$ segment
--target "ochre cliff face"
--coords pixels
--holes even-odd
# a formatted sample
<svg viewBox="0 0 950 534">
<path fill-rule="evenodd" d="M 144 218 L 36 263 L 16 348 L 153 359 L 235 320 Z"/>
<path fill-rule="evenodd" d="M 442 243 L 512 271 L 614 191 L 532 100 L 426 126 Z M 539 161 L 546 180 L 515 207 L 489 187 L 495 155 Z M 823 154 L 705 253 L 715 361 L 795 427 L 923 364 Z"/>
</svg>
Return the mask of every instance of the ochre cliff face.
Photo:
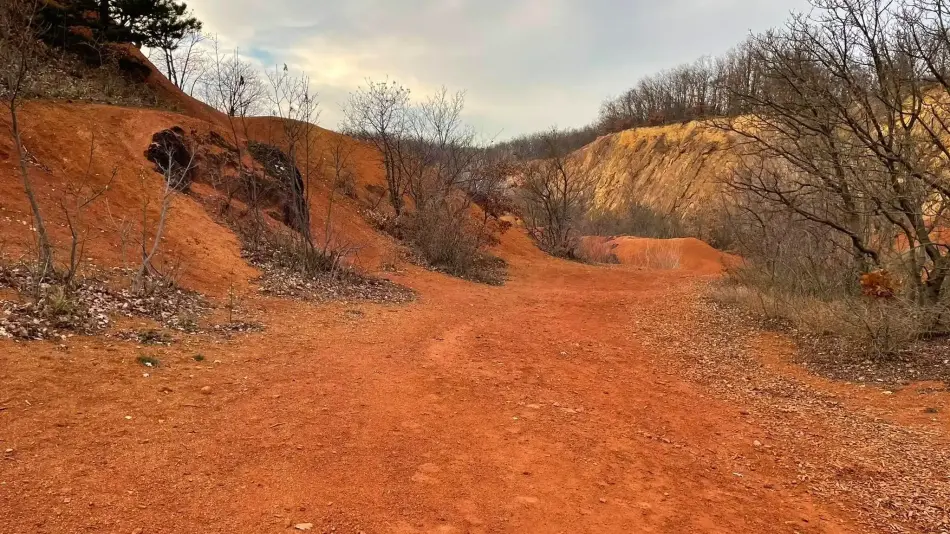
<svg viewBox="0 0 950 534">
<path fill-rule="evenodd" d="M 589 169 L 592 165 L 596 182 L 595 208 L 606 211 L 621 211 L 633 203 L 640 203 L 662 213 L 676 213 L 686 218 L 696 217 L 711 209 L 713 203 L 720 201 L 723 184 L 731 172 L 733 155 L 727 148 L 728 140 L 724 132 L 712 126 L 696 122 L 683 124 L 633 129 L 602 137 L 575 153 Z"/>
</svg>

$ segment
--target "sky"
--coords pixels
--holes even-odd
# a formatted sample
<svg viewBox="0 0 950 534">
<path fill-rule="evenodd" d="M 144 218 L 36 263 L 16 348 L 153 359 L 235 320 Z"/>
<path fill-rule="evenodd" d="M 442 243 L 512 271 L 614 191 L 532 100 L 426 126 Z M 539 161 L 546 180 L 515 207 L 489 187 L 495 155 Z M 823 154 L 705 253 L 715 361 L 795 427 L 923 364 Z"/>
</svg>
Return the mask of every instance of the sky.
<svg viewBox="0 0 950 534">
<path fill-rule="evenodd" d="M 595 120 L 602 101 L 633 86 L 640 77 L 704 56 L 721 54 L 744 39 L 750 31 L 763 31 L 782 24 L 791 10 L 805 10 L 808 0 L 266 0 L 189 0 L 188 5 L 204 23 L 206 32 L 217 34 L 222 43 L 267 66 L 287 64 L 291 69 L 308 74 L 321 102 L 321 127 L 337 128 L 347 95 L 368 80 L 396 80 L 420 99 L 442 87 L 466 93 L 466 119 L 484 135 L 500 140 L 557 126 L 562 128 L 583 126 Z"/>
</svg>

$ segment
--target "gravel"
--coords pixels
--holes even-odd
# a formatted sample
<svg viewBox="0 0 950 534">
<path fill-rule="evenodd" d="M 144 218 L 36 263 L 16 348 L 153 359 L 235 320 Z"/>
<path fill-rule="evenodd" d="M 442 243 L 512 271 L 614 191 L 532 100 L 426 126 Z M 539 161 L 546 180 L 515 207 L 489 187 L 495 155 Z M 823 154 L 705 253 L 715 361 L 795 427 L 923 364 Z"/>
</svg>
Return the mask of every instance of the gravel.
<svg viewBox="0 0 950 534">
<path fill-rule="evenodd" d="M 753 342 L 762 329 L 752 321 L 703 297 L 695 288 L 685 285 L 677 290 L 677 298 L 688 300 L 689 315 L 674 315 L 659 309 L 652 320 L 668 342 L 684 349 L 679 364 L 687 377 L 710 387 L 720 397 L 732 400 L 745 407 L 770 434 L 769 441 L 782 443 L 789 468 L 797 472 L 796 484 L 802 484 L 825 502 L 849 501 L 856 504 L 861 520 L 874 529 L 897 533 L 909 532 L 950 533 L 950 444 L 941 433 L 924 427 L 897 424 L 862 409 L 846 406 L 835 396 L 794 378 L 781 375 L 765 367 Z"/>
</svg>

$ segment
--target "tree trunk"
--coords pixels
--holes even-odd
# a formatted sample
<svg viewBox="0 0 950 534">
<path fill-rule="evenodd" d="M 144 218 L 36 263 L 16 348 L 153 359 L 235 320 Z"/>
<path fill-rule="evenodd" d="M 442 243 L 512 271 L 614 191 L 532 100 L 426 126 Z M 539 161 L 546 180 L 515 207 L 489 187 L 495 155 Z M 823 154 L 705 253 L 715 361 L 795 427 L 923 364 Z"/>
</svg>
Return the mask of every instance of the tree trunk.
<svg viewBox="0 0 950 534">
<path fill-rule="evenodd" d="M 25 193 L 28 199 L 32 212 L 37 235 L 37 242 L 39 250 L 38 263 L 40 278 L 53 271 L 53 249 L 47 233 L 44 221 L 28 172 L 25 151 L 23 147 L 18 118 L 17 104 L 14 100 L 9 103 L 11 113 L 12 131 L 16 147 L 18 151 L 19 167 Z"/>
<path fill-rule="evenodd" d="M 111 24 L 110 5 L 109 0 L 99 0 L 99 18 L 100 24 L 103 29 L 107 29 Z"/>
</svg>

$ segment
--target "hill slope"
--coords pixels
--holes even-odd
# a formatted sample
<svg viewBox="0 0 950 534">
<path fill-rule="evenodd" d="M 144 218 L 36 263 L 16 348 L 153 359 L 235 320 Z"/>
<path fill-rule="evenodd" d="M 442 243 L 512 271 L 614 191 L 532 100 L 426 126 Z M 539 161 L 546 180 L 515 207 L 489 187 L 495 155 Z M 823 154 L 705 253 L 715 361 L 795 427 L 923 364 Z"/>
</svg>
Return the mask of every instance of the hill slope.
<svg viewBox="0 0 950 534">
<path fill-rule="evenodd" d="M 729 171 L 732 157 L 726 148 L 727 140 L 724 134 L 697 122 L 683 124 L 633 129 L 601 137 L 575 154 L 597 177 L 595 208 L 604 211 L 621 212 L 634 203 L 639 203 L 662 213 L 677 213 L 687 218 L 695 217 L 707 212 L 721 190 L 721 184 Z"/>
</svg>

